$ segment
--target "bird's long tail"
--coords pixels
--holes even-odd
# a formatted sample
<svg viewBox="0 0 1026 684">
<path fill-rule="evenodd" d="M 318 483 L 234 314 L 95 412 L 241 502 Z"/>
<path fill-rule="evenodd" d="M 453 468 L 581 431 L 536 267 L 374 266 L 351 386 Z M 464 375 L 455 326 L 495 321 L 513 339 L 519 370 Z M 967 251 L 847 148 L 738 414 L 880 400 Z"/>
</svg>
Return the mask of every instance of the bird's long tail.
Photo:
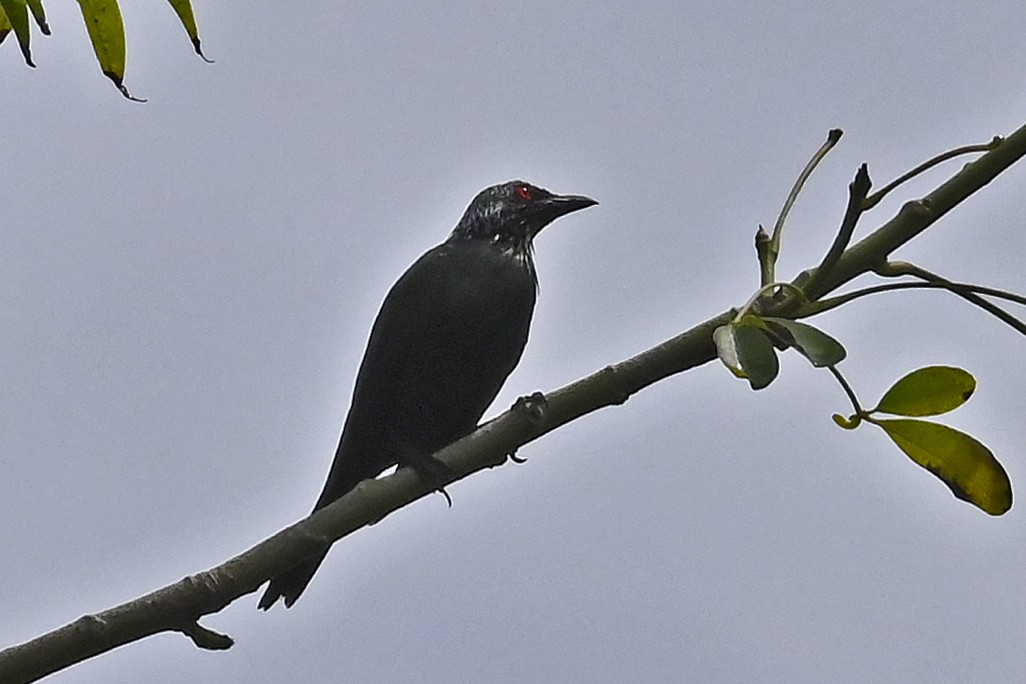
<svg viewBox="0 0 1026 684">
<path fill-rule="evenodd" d="M 260 609 L 266 610 L 272 607 L 279 597 L 283 597 L 286 608 L 291 607 L 303 592 L 327 554 L 327 548 L 324 552 L 306 559 L 289 569 L 274 577 L 271 581 L 260 600 L 258 605 Z"/>
<path fill-rule="evenodd" d="M 291 607 L 303 592 L 313 577 L 326 556 L 330 547 L 326 547 L 322 551 L 303 560 L 273 577 L 258 604 L 259 609 L 267 610 L 273 606 L 279 598 L 283 598 L 286 608 Z M 343 448 L 344 440 L 340 440 L 340 444 L 323 490 L 313 508 L 312 513 L 328 505 L 351 490 L 362 480 L 372 476 L 350 466 L 352 459 L 343 458 Z"/>
</svg>

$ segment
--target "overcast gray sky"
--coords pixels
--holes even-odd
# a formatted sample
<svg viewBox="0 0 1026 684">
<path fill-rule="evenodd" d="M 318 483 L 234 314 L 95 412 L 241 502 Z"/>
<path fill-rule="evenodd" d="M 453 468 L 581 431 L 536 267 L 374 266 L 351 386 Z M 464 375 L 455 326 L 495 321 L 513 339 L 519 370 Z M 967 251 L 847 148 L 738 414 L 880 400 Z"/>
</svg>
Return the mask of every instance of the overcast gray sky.
<svg viewBox="0 0 1026 684">
<path fill-rule="evenodd" d="M 98 72 L 75 3 L 49 3 L 53 38 L 35 40 L 36 70 L 25 68 L 12 37 L 0 49 L 3 209 L 0 431 L 3 564 L 0 574 L 0 646 L 20 641 L 215 565 L 306 514 L 328 469 L 373 316 L 390 284 L 420 253 L 444 239 L 475 192 L 518 176 L 556 191 L 589 194 L 602 205 L 557 222 L 536 241 L 541 294 L 527 353 L 488 415 L 532 391 L 553 389 L 640 351 L 749 297 L 759 278 L 751 240 L 758 223 L 771 224 L 797 172 L 833 126 L 847 133 L 802 194 L 785 237 L 781 276 L 813 265 L 829 246 L 857 165 L 865 160 L 878 186 L 940 150 L 1010 132 L 1026 120 L 1022 2 L 539 3 L 320 2 L 290 8 L 195 0 L 210 66 L 195 57 L 166 2 L 124 2 L 129 51 L 126 84 L 149 104 L 126 103 Z M 61 684 L 101 682 L 925 682 L 1018 681 L 1026 670 L 1026 512 L 1019 506 L 996 520 L 960 501 L 869 426 L 849 434 L 829 420 L 849 406 L 833 379 L 788 353 L 777 383 L 757 394 L 714 363 L 662 382 L 619 406 L 588 416 L 521 450 L 528 464 L 489 471 L 452 487 L 453 509 L 433 496 L 338 544 L 296 607 L 258 613 L 254 594 L 204 622 L 238 640 L 228 653 L 201 652 L 178 634 L 144 640 L 58 674 Z M 943 363 L 971 369 L 981 385 L 970 403 L 944 419 L 988 443 L 1005 465 L 1018 493 L 1026 490 L 1023 366 L 1026 339 L 948 295 L 936 292 L 875 297 L 817 320 L 850 351 L 842 367 L 867 403 L 915 366 Z M 1026 165 L 1020 163 L 898 255 L 953 277 L 1026 292 Z M 863 233 L 959 168 L 958 161 L 910 186 L 863 219 Z"/>
</svg>

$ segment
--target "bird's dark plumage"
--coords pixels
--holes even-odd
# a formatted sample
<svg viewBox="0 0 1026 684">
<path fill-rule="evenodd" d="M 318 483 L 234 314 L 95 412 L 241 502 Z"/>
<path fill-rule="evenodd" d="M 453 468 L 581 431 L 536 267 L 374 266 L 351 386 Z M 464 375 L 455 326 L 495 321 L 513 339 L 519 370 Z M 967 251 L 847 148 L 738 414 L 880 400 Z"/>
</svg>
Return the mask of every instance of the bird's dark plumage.
<svg viewBox="0 0 1026 684">
<path fill-rule="evenodd" d="M 526 344 L 537 292 L 532 240 L 545 226 L 561 216 L 597 203 L 588 197 L 556 195 L 519 180 L 487 188 L 476 196 L 447 240 L 424 254 L 399 278 L 386 297 L 372 329 L 332 467 L 314 510 L 325 506 L 392 465 L 411 466 L 428 475 L 437 464 L 431 454 L 473 431 L 479 420 L 517 364 Z M 282 596 L 287 607 L 296 602 L 327 553 L 327 549 L 274 577 L 258 605 L 267 610 Z"/>
</svg>

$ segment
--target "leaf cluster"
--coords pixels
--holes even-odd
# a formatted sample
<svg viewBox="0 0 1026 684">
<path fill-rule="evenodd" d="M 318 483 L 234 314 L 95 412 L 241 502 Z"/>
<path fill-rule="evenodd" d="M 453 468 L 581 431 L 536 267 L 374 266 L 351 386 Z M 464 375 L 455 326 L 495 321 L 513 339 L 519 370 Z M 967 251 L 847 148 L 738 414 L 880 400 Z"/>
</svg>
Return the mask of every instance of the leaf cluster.
<svg viewBox="0 0 1026 684">
<path fill-rule="evenodd" d="M 951 281 L 909 263 L 880 260 L 872 270 L 881 277 L 911 276 L 918 281 L 878 285 L 825 299 L 821 298 L 831 289 L 832 270 L 842 261 L 861 215 L 878 204 L 884 195 L 936 164 L 962 154 L 994 150 L 1003 142 L 999 137 L 984 145 L 968 146 L 948 151 L 916 167 L 871 196 L 867 165 L 861 166 L 849 189 L 849 201 L 836 238 L 818 267 L 801 275 L 792 283 L 775 282 L 774 275 L 786 216 L 813 169 L 840 138 L 840 131 L 834 129 L 798 178 L 785 203 L 771 235 L 759 227 L 755 240 L 763 285 L 730 321 L 712 332 L 718 358 L 735 377 L 746 379 L 754 391 L 767 387 L 779 374 L 778 350 L 795 349 L 815 367 L 829 369 L 851 401 L 855 411 L 848 418 L 835 414 L 832 419 L 842 428 L 855 429 L 864 422 L 879 426 L 909 458 L 942 480 L 955 496 L 994 516 L 1009 511 L 1013 498 L 1008 474 L 986 446 L 974 438 L 949 426 L 911 418 L 939 415 L 955 409 L 970 398 L 976 387 L 974 376 L 959 368 L 937 366 L 918 369 L 897 381 L 872 410 L 863 410 L 854 391 L 837 367 L 847 354 L 842 344 L 822 330 L 793 319 L 812 316 L 866 296 L 903 289 L 923 287 L 951 291 L 1026 335 L 1026 324 L 983 296 L 1026 304 L 1026 298 L 1012 293 Z M 880 419 L 879 414 L 904 416 L 898 419 Z"/>
<path fill-rule="evenodd" d="M 131 95 L 124 84 L 126 56 L 125 32 L 118 0 L 78 0 L 93 49 L 102 71 L 126 98 L 135 101 L 144 101 Z M 49 36 L 51 32 L 41 0 L 0 0 L 0 44 L 13 30 L 27 65 L 35 68 L 31 52 L 30 11 L 41 34 Z M 197 54 L 207 61 L 203 53 L 190 0 L 168 0 L 186 31 Z"/>
</svg>

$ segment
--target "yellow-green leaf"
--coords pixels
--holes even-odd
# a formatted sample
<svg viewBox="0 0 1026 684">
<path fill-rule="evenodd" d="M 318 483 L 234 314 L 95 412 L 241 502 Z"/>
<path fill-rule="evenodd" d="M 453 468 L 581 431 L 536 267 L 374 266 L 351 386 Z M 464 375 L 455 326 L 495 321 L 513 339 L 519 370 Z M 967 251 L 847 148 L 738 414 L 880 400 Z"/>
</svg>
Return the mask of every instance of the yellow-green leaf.
<svg viewBox="0 0 1026 684">
<path fill-rule="evenodd" d="M 853 414 L 847 418 L 839 414 L 834 413 L 832 416 L 833 421 L 840 427 L 847 430 L 854 430 L 861 424 L 862 420 L 861 416 L 857 414 Z"/>
<path fill-rule="evenodd" d="M 944 366 L 934 366 L 919 369 L 901 378 L 887 391 L 874 411 L 906 416 L 926 416 L 943 414 L 956 408 L 969 399 L 975 390 L 976 384 L 974 377 L 963 369 Z"/>
<path fill-rule="evenodd" d="M 172 7 L 178 16 L 190 39 L 197 54 L 207 62 L 212 61 L 206 58 L 202 51 L 196 23 L 191 5 L 190 0 L 169 0 Z"/>
<path fill-rule="evenodd" d="M 28 66 L 35 67 L 31 56 L 28 12 L 26 0 L 0 0 L 0 7 L 6 15 L 6 24 L 12 28 L 17 38 L 21 51 Z M 1 31 L 4 25 L 0 24 Z"/>
<path fill-rule="evenodd" d="M 91 42 L 103 73 L 109 78 L 126 98 L 137 101 L 145 101 L 131 96 L 123 83 L 125 68 L 125 39 L 124 28 L 119 6 L 116 0 L 78 0 Z"/>
<path fill-rule="evenodd" d="M 1011 484 L 1005 471 L 987 447 L 972 437 L 948 426 L 919 420 L 895 419 L 875 421 L 912 460 L 938 477 L 948 486 L 956 497 L 973 504 L 991 515 L 1000 515 L 1008 511 L 1012 504 Z"/>
<path fill-rule="evenodd" d="M 45 12 L 41 0 L 27 0 L 27 3 L 38 26 L 42 34 L 46 35 L 50 35 L 51 31 L 46 19 Z"/>
<path fill-rule="evenodd" d="M 846 350 L 836 339 L 808 324 L 781 318 L 767 317 L 762 319 L 777 337 L 788 346 L 793 347 L 807 358 L 816 367 L 834 366 L 846 357 Z"/>
</svg>

